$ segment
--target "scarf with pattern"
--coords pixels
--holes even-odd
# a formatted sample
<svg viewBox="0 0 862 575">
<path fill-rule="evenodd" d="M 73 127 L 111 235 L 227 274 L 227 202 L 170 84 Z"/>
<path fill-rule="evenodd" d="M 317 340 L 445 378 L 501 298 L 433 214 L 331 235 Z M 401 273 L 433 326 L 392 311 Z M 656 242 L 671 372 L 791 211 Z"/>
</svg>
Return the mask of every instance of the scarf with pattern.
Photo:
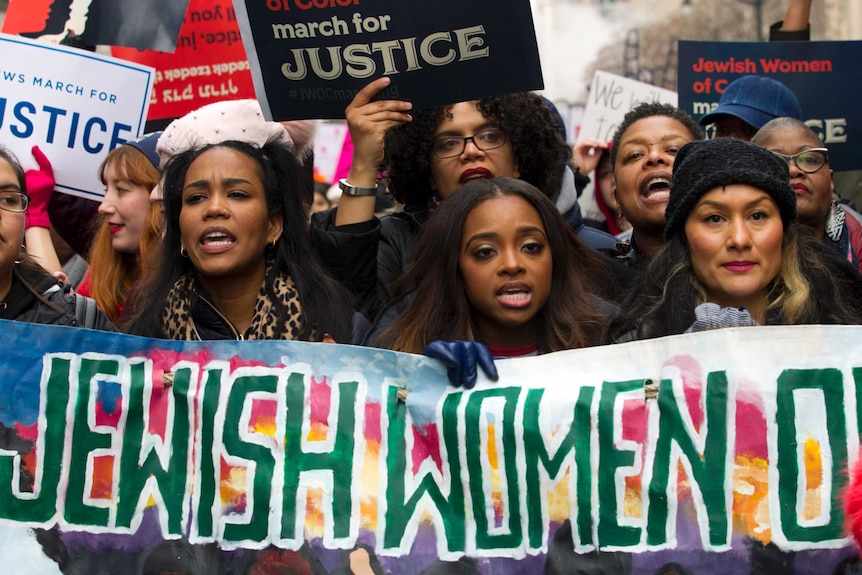
<svg viewBox="0 0 862 575">
<path fill-rule="evenodd" d="M 268 262 L 266 273 L 258 294 L 251 323 L 243 335 L 243 339 L 254 340 L 290 340 L 297 339 L 302 331 L 304 318 L 298 292 L 290 276 L 273 269 L 272 262 Z M 162 317 L 164 332 L 170 340 L 201 340 L 192 316 L 192 297 L 203 299 L 217 311 L 217 309 L 191 274 L 186 274 L 176 282 L 169 293 Z M 275 305 L 266 289 L 267 285 L 271 285 L 277 299 L 287 311 L 287 319 L 280 325 L 273 311 Z M 228 323 L 227 319 L 222 316 L 223 320 Z M 314 333 L 310 339 L 314 340 Z"/>
</svg>

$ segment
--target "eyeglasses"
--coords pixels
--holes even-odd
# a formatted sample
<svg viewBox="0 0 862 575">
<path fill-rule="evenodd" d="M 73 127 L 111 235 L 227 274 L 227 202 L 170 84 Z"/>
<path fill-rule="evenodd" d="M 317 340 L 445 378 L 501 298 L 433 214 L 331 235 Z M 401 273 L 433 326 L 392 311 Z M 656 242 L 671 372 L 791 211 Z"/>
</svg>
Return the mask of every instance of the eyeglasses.
<svg viewBox="0 0 862 575">
<path fill-rule="evenodd" d="M 491 128 L 479 132 L 471 136 L 464 137 L 460 136 L 449 136 L 438 139 L 433 142 L 432 147 L 435 156 L 441 159 L 445 159 L 455 157 L 460 155 L 464 152 L 468 141 L 472 141 L 475 146 L 480 150 L 485 151 L 493 150 L 502 147 L 506 142 L 506 136 L 502 129 L 496 128 Z"/>
<path fill-rule="evenodd" d="M 786 155 L 774 152 L 778 156 L 782 158 L 789 163 L 791 159 L 798 169 L 805 173 L 814 173 L 820 170 L 828 161 L 828 148 L 812 148 L 793 155 Z"/>
<path fill-rule="evenodd" d="M 0 209 L 10 212 L 18 212 L 18 213 L 26 211 L 30 202 L 29 196 L 22 192 L 2 191 L 0 194 Z"/>
</svg>

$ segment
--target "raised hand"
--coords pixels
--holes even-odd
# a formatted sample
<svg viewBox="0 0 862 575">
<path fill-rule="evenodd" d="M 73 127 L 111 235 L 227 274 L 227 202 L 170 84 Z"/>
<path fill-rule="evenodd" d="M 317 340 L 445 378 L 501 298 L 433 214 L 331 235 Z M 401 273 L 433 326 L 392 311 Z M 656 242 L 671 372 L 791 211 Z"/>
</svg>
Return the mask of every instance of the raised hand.
<svg viewBox="0 0 862 575">
<path fill-rule="evenodd" d="M 47 208 L 48 203 L 54 190 L 55 184 L 53 169 L 49 160 L 37 146 L 33 146 L 31 152 L 39 166 L 38 170 L 28 170 L 24 173 L 27 192 L 30 197 L 30 203 L 26 215 L 25 228 L 36 227 L 50 228 L 50 223 Z"/>
<path fill-rule="evenodd" d="M 352 163 L 347 180 L 351 185 L 361 187 L 374 187 L 379 168 L 384 158 L 385 135 L 389 129 L 412 121 L 412 117 L 409 113 L 413 104 L 400 100 L 371 100 L 391 84 L 390 77 L 382 77 L 370 83 L 358 92 L 345 111 L 348 127 L 354 148 Z M 345 194 L 340 202 L 336 215 L 336 225 L 342 225 L 370 220 L 373 216 L 375 200 L 373 196 L 359 197 L 350 197 Z"/>
</svg>

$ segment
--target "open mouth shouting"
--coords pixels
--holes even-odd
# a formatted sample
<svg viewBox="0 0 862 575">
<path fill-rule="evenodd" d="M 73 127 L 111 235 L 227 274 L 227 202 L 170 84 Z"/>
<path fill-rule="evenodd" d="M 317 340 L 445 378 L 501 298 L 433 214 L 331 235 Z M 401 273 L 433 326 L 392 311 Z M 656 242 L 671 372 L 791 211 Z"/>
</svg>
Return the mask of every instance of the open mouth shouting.
<svg viewBox="0 0 862 575">
<path fill-rule="evenodd" d="M 641 196 L 645 201 L 658 203 L 668 201 L 670 193 L 670 185 L 671 179 L 669 175 L 658 174 L 647 179 L 642 187 Z"/>
<path fill-rule="evenodd" d="M 236 243 L 236 237 L 224 228 L 218 228 L 208 228 L 201 236 L 199 243 L 203 252 L 210 254 L 214 254 L 221 253 L 229 249 Z"/>
</svg>

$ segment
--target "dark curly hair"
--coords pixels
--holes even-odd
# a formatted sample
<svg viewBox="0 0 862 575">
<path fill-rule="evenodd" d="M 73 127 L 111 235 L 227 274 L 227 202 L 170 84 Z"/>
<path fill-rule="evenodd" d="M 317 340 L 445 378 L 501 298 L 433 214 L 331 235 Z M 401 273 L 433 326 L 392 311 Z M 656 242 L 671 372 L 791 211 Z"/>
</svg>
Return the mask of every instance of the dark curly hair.
<svg viewBox="0 0 862 575">
<path fill-rule="evenodd" d="M 560 189 L 565 166 L 570 156 L 570 150 L 561 135 L 549 108 L 541 97 L 532 93 L 525 92 L 480 99 L 476 106 L 485 117 L 498 123 L 511 143 L 520 178 L 535 186 L 551 199 L 555 199 Z M 389 188 L 395 200 L 423 211 L 432 195 L 430 162 L 432 140 L 434 133 L 446 114 L 453 108 L 449 105 L 415 111 L 412 122 L 389 130 L 386 137 L 386 157 L 382 169 L 388 170 Z"/>
<path fill-rule="evenodd" d="M 678 121 L 685 126 L 694 140 L 704 140 L 704 135 L 700 127 L 687 112 L 673 105 L 656 102 L 644 102 L 626 113 L 622 122 L 614 133 L 610 153 L 611 165 L 614 166 L 620 142 L 625 132 L 638 120 L 655 116 L 665 116 Z"/>
</svg>

